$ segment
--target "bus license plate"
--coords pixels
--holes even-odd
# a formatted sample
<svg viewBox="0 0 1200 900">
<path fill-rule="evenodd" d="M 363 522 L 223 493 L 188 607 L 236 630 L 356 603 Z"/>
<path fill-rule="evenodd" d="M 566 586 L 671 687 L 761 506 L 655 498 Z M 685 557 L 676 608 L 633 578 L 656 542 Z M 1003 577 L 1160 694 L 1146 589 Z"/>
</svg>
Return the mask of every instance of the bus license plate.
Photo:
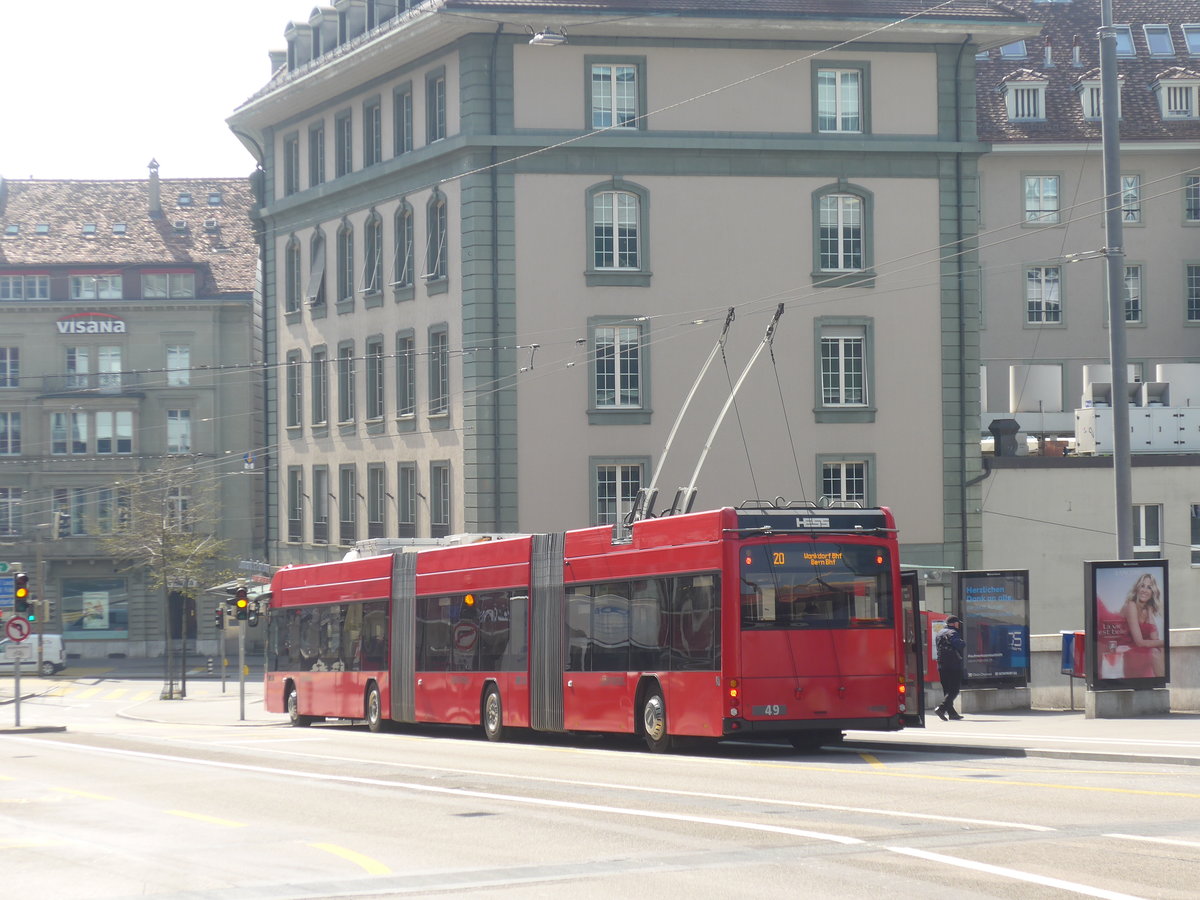
<svg viewBox="0 0 1200 900">
<path fill-rule="evenodd" d="M 778 704 L 752 706 L 752 715 L 762 717 L 783 716 L 787 714 L 787 709 L 786 705 Z"/>
</svg>

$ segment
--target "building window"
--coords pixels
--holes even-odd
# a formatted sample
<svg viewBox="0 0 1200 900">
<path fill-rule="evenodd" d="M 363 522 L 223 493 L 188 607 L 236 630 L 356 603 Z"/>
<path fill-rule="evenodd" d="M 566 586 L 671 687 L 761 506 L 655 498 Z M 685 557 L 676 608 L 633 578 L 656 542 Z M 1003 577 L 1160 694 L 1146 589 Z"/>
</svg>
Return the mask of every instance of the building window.
<svg viewBox="0 0 1200 900">
<path fill-rule="evenodd" d="M 1085 81 L 1077 84 L 1076 90 L 1080 99 L 1082 112 L 1085 119 L 1097 121 L 1102 118 L 1102 85 L 1096 81 Z"/>
<path fill-rule="evenodd" d="M 173 487 L 167 489 L 166 503 L 169 526 L 185 532 L 191 532 L 193 526 L 191 510 L 190 494 L 187 488 Z"/>
<path fill-rule="evenodd" d="M 429 331 L 429 416 L 446 415 L 449 411 L 449 359 L 448 332 L 441 328 Z"/>
<path fill-rule="evenodd" d="M 303 541 L 303 501 L 304 495 L 303 468 L 296 466 L 288 467 L 287 482 L 287 538 L 289 542 L 297 543 Z"/>
<path fill-rule="evenodd" d="M 71 277 L 71 299 L 122 299 L 122 275 L 80 275 Z"/>
<path fill-rule="evenodd" d="M 1200 56 L 1200 24 L 1185 24 L 1181 26 L 1187 48 L 1188 54 L 1192 56 Z"/>
<path fill-rule="evenodd" d="M 595 194 L 593 198 L 593 267 L 598 270 L 614 269 L 635 270 L 639 269 L 639 200 L 636 194 L 620 191 L 606 191 Z"/>
<path fill-rule="evenodd" d="M 303 375 L 302 364 L 299 351 L 292 351 L 287 354 L 286 365 L 286 376 L 285 381 L 287 394 L 286 401 L 286 428 L 299 428 L 302 424 L 302 406 L 303 400 L 302 385 Z"/>
<path fill-rule="evenodd" d="M 592 364 L 590 375 L 589 423 L 609 425 L 645 424 L 649 422 L 647 347 L 649 342 L 644 317 L 595 317 L 588 321 L 591 342 Z"/>
<path fill-rule="evenodd" d="M 412 287 L 414 282 L 415 247 L 412 206 L 403 202 L 394 216 L 394 266 L 392 287 L 397 290 Z"/>
<path fill-rule="evenodd" d="M 1140 175 L 1122 175 L 1121 180 L 1122 212 L 1123 222 L 1129 224 L 1140 224 L 1142 219 L 1141 196 Z"/>
<path fill-rule="evenodd" d="M 327 351 L 324 347 L 312 349 L 311 357 L 312 425 L 317 426 L 323 426 L 328 424 L 329 407 L 329 388 L 328 355 Z"/>
<path fill-rule="evenodd" d="M 403 418 L 414 417 L 416 410 L 416 357 L 414 345 L 414 335 L 410 332 L 401 332 L 396 339 L 397 378 L 396 391 L 396 416 Z"/>
<path fill-rule="evenodd" d="M 190 409 L 168 409 L 167 414 L 167 454 L 187 454 L 192 452 Z"/>
<path fill-rule="evenodd" d="M 364 231 L 364 261 L 363 290 L 364 294 L 371 295 L 379 294 L 382 288 L 383 234 L 383 226 L 382 219 L 373 212 L 367 221 Z"/>
<path fill-rule="evenodd" d="M 435 192 L 427 207 L 427 253 L 425 278 L 429 281 L 439 281 L 447 279 L 447 265 L 448 217 L 447 205 L 445 196 Z"/>
<path fill-rule="evenodd" d="M 0 388 L 20 388 L 20 347 L 0 347 Z"/>
<path fill-rule="evenodd" d="M 393 98 L 394 156 L 399 156 L 413 150 L 413 100 L 411 84 L 407 84 L 396 91 Z"/>
<path fill-rule="evenodd" d="M 168 386 L 186 386 L 190 384 L 190 345 L 173 345 L 166 348 L 166 381 Z"/>
<path fill-rule="evenodd" d="M 309 186 L 314 187 L 324 183 L 326 176 L 325 149 L 325 132 L 323 123 L 317 123 L 308 131 L 308 164 Z"/>
<path fill-rule="evenodd" d="M 863 133 L 867 131 L 865 115 L 866 71 L 864 67 L 848 68 L 817 68 L 815 79 L 816 131 L 823 133 Z"/>
<path fill-rule="evenodd" d="M 21 412 L 0 412 L 0 456 L 16 456 L 21 454 Z"/>
<path fill-rule="evenodd" d="M 1000 47 L 1000 55 L 1002 59 L 1024 59 L 1027 55 L 1027 50 L 1025 40 L 1019 40 Z"/>
<path fill-rule="evenodd" d="M 1162 79 L 1155 82 L 1153 88 L 1158 97 L 1162 117 L 1167 120 L 1191 120 L 1197 118 L 1199 105 L 1197 99 L 1200 88 L 1200 79 L 1175 77 L 1170 79 Z"/>
<path fill-rule="evenodd" d="M 1129 265 L 1124 267 L 1124 314 L 1126 323 L 1142 323 L 1143 319 L 1142 286 L 1142 267 L 1138 265 Z"/>
<path fill-rule="evenodd" d="M 1186 320 L 1193 323 L 1200 322 L 1200 265 L 1188 264 L 1185 268 L 1186 314 Z"/>
<path fill-rule="evenodd" d="M 1200 224 L 1200 176 L 1186 176 L 1184 183 L 1184 219 L 1186 224 Z"/>
<path fill-rule="evenodd" d="M 450 465 L 446 460 L 430 463 L 430 509 L 431 537 L 444 537 L 450 533 L 451 519 L 451 498 Z"/>
<path fill-rule="evenodd" d="M 53 505 L 57 522 L 56 532 L 58 537 L 82 536 L 87 534 L 87 518 L 89 501 L 92 493 L 90 489 L 82 488 L 56 488 L 52 490 Z"/>
<path fill-rule="evenodd" d="M 593 484 L 593 523 L 597 525 L 616 525 L 623 521 L 628 514 L 643 484 L 644 463 L 640 462 L 594 461 L 592 462 Z"/>
<path fill-rule="evenodd" d="M 1136 56 L 1132 35 L 1132 31 L 1130 25 L 1114 25 L 1113 28 L 1116 38 L 1116 53 L 1118 57 L 1131 58 Z"/>
<path fill-rule="evenodd" d="M 310 307 L 322 307 L 326 305 L 325 274 L 326 256 L 324 239 L 322 233 L 318 232 L 313 236 L 310 246 L 310 268 L 308 284 L 305 291 L 305 295 Z"/>
<path fill-rule="evenodd" d="M 1169 26 L 1164 24 L 1144 24 L 1143 29 L 1149 51 L 1151 56 L 1174 56 L 1175 52 Z"/>
<path fill-rule="evenodd" d="M 96 451 L 97 455 L 122 454 L 130 454 L 133 450 L 133 411 L 97 411 L 95 415 Z"/>
<path fill-rule="evenodd" d="M 366 408 L 365 412 L 367 420 L 381 420 L 384 415 L 385 404 L 384 387 L 383 337 L 372 337 L 367 340 L 365 348 L 365 398 Z"/>
<path fill-rule="evenodd" d="M 399 537 L 414 537 L 416 533 L 417 489 L 417 469 L 414 463 L 398 463 L 397 468 L 397 531 Z"/>
<path fill-rule="evenodd" d="M 1194 566 L 1200 566 L 1200 504 L 1192 504 L 1190 507 L 1190 563 Z"/>
<path fill-rule="evenodd" d="M 426 113 L 427 143 L 432 143 L 445 138 L 447 133 L 446 82 L 443 69 L 427 76 L 426 89 Z"/>
<path fill-rule="evenodd" d="M 353 230 L 348 222 L 344 222 L 336 235 L 337 299 L 339 303 L 353 302 L 354 297 L 354 239 Z"/>
<path fill-rule="evenodd" d="M 6 275 L 0 277 L 0 301 L 9 300 L 49 300 L 49 275 Z"/>
<path fill-rule="evenodd" d="M 1015 122 L 1028 121 L 1041 121 L 1045 119 L 1045 100 L 1046 82 L 1019 81 L 1004 84 L 1003 91 L 1008 119 Z"/>
<path fill-rule="evenodd" d="M 377 97 L 365 103 L 363 109 L 364 153 L 363 166 L 365 167 L 377 164 L 382 161 L 382 122 L 381 103 Z"/>
<path fill-rule="evenodd" d="M 285 312 L 296 312 L 300 309 L 301 273 L 301 251 L 299 241 L 293 236 L 288 242 L 285 249 L 284 262 L 285 269 L 284 276 L 284 306 Z"/>
<path fill-rule="evenodd" d="M 814 284 L 830 287 L 846 286 L 874 287 L 872 221 L 872 195 L 864 189 L 843 183 L 818 190 L 813 196 Z"/>
<path fill-rule="evenodd" d="M 0 535 L 9 536 L 19 536 L 22 530 L 21 521 L 22 490 L 18 488 L 0 487 Z"/>
<path fill-rule="evenodd" d="M 595 129 L 606 129 L 615 128 L 638 129 L 643 127 L 640 111 L 643 102 L 639 74 L 640 67 L 644 65 L 644 60 L 599 62 L 589 60 L 590 74 L 590 128 Z"/>
<path fill-rule="evenodd" d="M 144 299 L 187 299 L 195 297 L 195 274 L 190 272 L 182 273 L 146 273 L 142 275 L 142 294 Z"/>
<path fill-rule="evenodd" d="M 1161 526 L 1162 506 L 1157 504 L 1133 504 L 1133 558 L 1159 558 L 1162 553 Z"/>
<path fill-rule="evenodd" d="M 50 414 L 51 432 L 51 452 L 55 455 L 82 455 L 89 453 L 88 416 L 84 412 L 55 412 Z"/>
<path fill-rule="evenodd" d="M 1060 220 L 1059 176 L 1024 176 L 1025 219 L 1026 223 L 1047 224 L 1057 224 Z"/>
<path fill-rule="evenodd" d="M 868 461 L 859 459 L 850 460 L 825 460 L 821 462 L 821 483 L 822 499 L 868 505 Z"/>
<path fill-rule="evenodd" d="M 355 395 L 355 365 L 354 348 L 352 343 L 347 343 L 339 346 L 337 360 L 338 419 L 338 423 L 348 423 L 354 421 L 356 400 Z"/>
<path fill-rule="evenodd" d="M 97 532 L 103 534 L 111 534 L 126 527 L 128 523 L 129 508 L 131 500 L 129 491 L 123 489 L 99 488 L 96 493 L 96 520 Z"/>
<path fill-rule="evenodd" d="M 367 466 L 367 489 L 366 494 L 367 510 L 367 538 L 380 538 L 386 536 L 386 470 L 383 464 L 376 464 L 372 463 Z"/>
<path fill-rule="evenodd" d="M 66 347 L 66 387 L 77 389 L 86 389 L 90 387 L 90 347 Z"/>
<path fill-rule="evenodd" d="M 353 135 L 351 114 L 347 112 L 335 118 L 335 177 L 341 177 L 351 173 L 353 169 Z"/>
<path fill-rule="evenodd" d="M 866 339 L 860 328 L 842 328 L 827 327 L 823 329 L 820 337 L 821 405 L 830 407 L 865 406 L 867 402 L 866 379 Z"/>
<path fill-rule="evenodd" d="M 289 196 L 300 191 L 300 152 L 298 135 L 292 134 L 285 138 L 283 142 L 283 196 Z"/>
<path fill-rule="evenodd" d="M 352 465 L 348 465 L 339 467 L 339 491 L 338 498 L 339 520 L 339 543 L 343 545 L 353 544 L 357 539 L 357 506 L 358 500 L 356 467 Z"/>
<path fill-rule="evenodd" d="M 314 466 L 312 473 L 313 492 L 310 505 L 312 510 L 312 538 L 314 543 L 325 544 L 329 542 L 329 474 L 326 466 Z"/>
<path fill-rule="evenodd" d="M 1057 266 L 1032 266 L 1025 269 L 1025 299 L 1027 324 L 1060 324 L 1062 320 L 1061 269 Z"/>
</svg>

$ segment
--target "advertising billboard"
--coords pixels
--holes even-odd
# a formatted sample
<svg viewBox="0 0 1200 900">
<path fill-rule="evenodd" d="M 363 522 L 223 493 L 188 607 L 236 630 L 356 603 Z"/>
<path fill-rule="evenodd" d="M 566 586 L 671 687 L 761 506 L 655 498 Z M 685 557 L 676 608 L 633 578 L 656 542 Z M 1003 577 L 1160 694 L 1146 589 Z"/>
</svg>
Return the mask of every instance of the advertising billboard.
<svg viewBox="0 0 1200 900">
<path fill-rule="evenodd" d="M 1165 686 L 1169 680 L 1168 563 L 1164 559 L 1085 562 L 1086 672 L 1088 689 L 1149 689 Z"/>
<path fill-rule="evenodd" d="M 1029 680 L 1029 576 L 1027 570 L 1003 570 L 999 571 L 962 571 L 954 573 L 954 606 L 963 622 L 963 636 L 966 646 L 966 654 L 963 687 L 1025 687 Z"/>
</svg>

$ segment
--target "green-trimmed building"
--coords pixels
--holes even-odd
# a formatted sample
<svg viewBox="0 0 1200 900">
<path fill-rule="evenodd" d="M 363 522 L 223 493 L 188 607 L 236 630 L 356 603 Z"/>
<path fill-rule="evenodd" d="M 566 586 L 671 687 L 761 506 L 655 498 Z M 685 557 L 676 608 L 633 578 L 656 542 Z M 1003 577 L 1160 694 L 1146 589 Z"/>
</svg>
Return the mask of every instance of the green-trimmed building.
<svg viewBox="0 0 1200 900">
<path fill-rule="evenodd" d="M 1037 33 L 1024 17 L 982 0 L 927 6 L 907 0 L 596 1 L 585 4 L 475 0 L 405 4 L 380 0 L 341 0 L 289 26 L 270 81 L 231 116 L 230 126 L 262 160 L 267 352 L 276 373 L 268 393 L 274 562 L 325 560 L 359 539 L 468 532 L 545 531 L 616 521 L 661 464 L 659 509 L 692 478 L 718 414 L 782 304 L 782 314 L 715 437 L 697 481 L 697 509 L 757 498 L 854 499 L 895 509 L 908 564 L 979 565 L 979 396 L 977 216 L 976 54 Z M 668 435 L 732 308 L 736 314 L 663 459 Z"/>
</svg>

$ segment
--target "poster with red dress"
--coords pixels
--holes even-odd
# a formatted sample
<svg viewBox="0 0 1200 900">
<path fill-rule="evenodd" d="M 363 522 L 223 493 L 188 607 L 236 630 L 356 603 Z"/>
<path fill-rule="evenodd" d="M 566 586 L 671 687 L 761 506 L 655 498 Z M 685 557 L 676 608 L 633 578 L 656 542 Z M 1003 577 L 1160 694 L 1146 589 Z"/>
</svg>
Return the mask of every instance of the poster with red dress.
<svg viewBox="0 0 1200 900">
<path fill-rule="evenodd" d="M 1169 641 L 1167 607 L 1167 565 L 1165 560 L 1129 560 L 1085 563 L 1086 583 L 1091 587 L 1088 612 L 1088 687 L 1154 687 L 1166 684 L 1168 677 Z"/>
</svg>

